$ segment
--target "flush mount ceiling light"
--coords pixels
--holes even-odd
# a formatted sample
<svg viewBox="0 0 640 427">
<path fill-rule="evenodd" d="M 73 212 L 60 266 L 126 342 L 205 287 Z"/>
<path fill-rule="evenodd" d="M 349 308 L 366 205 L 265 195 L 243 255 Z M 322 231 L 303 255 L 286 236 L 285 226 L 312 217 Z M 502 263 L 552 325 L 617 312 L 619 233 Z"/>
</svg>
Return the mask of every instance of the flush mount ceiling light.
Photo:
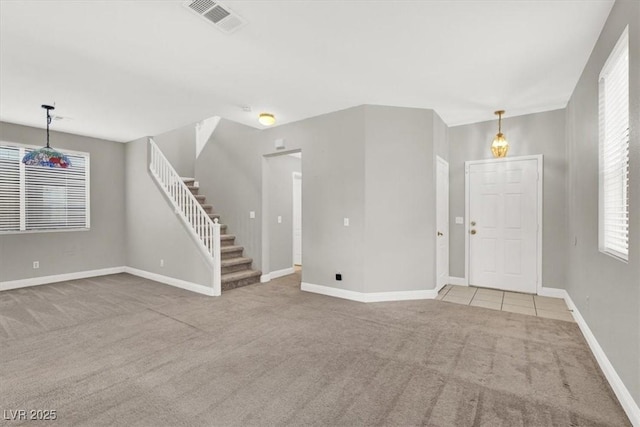
<svg viewBox="0 0 640 427">
<path fill-rule="evenodd" d="M 38 166 L 56 168 L 67 168 L 72 165 L 68 157 L 62 153 L 50 147 L 49 140 L 49 128 L 52 118 L 50 111 L 54 109 L 55 107 L 48 105 L 42 105 L 42 108 L 46 110 L 47 118 L 47 139 L 46 146 L 29 152 L 23 157 L 22 162 L 26 165 Z"/>
<path fill-rule="evenodd" d="M 266 126 L 270 126 L 274 124 L 276 120 L 274 115 L 269 113 L 261 113 L 259 116 L 258 120 L 262 125 Z"/>
<path fill-rule="evenodd" d="M 501 117 L 505 112 L 504 110 L 500 110 L 493 113 L 499 116 L 498 128 L 498 132 L 495 137 L 492 143 L 491 148 L 494 157 L 499 158 L 507 157 L 506 156 L 509 149 L 509 144 L 505 137 L 501 131 Z"/>
</svg>

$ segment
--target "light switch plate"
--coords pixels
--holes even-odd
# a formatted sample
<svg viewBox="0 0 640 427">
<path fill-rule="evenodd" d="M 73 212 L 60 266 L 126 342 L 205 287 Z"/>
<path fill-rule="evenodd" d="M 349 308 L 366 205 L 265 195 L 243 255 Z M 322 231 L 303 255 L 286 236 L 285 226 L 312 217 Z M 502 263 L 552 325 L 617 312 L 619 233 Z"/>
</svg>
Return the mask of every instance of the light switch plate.
<svg viewBox="0 0 640 427">
<path fill-rule="evenodd" d="M 349 226 L 349 218 L 344 218 L 343 223 L 345 227 Z"/>
<path fill-rule="evenodd" d="M 462 217 L 455 217 L 455 223 L 458 224 L 463 224 L 464 222 L 464 218 Z"/>
<path fill-rule="evenodd" d="M 280 223 L 282 223 L 282 216 L 278 216 L 277 218 L 277 222 Z"/>
<path fill-rule="evenodd" d="M 255 219 L 256 215 L 255 216 L 255 211 L 250 211 L 249 214 L 250 219 Z"/>
</svg>

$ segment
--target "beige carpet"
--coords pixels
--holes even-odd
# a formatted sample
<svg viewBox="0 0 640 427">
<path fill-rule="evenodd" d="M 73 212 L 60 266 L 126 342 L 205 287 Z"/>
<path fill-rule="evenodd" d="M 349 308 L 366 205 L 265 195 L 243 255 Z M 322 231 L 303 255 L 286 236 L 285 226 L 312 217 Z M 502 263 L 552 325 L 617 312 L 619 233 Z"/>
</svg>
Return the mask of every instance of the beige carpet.
<svg viewBox="0 0 640 427">
<path fill-rule="evenodd" d="M 41 409 L 57 410 L 57 422 L 40 422 L 36 425 L 198 426 L 221 425 L 353 425 L 510 426 L 622 426 L 630 425 L 594 360 L 576 324 L 431 300 L 425 301 L 364 304 L 300 292 L 298 274 L 264 284 L 231 290 L 219 298 L 205 297 L 129 275 L 121 274 L 17 290 L 0 292 L 0 411 Z M 0 419 L 6 426 L 22 424 Z"/>
</svg>

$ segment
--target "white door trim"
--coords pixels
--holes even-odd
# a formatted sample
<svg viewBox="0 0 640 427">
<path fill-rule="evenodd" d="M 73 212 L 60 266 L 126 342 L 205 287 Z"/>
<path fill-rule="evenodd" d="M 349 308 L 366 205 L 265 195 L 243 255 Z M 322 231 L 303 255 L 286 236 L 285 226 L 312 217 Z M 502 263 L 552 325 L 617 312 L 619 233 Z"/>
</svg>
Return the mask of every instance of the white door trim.
<svg viewBox="0 0 640 427">
<path fill-rule="evenodd" d="M 270 244 L 269 225 L 271 220 L 269 212 L 269 184 L 270 176 L 268 166 L 268 161 L 270 158 L 297 153 L 301 153 L 302 149 L 293 149 L 280 152 L 270 153 L 262 155 L 261 164 L 262 171 L 261 172 L 262 179 L 261 186 L 261 213 L 262 217 L 261 226 L 262 230 L 261 234 L 262 242 L 261 246 L 262 254 L 261 270 L 264 274 L 261 275 L 261 283 L 269 282 L 271 278 L 270 273 Z"/>
<path fill-rule="evenodd" d="M 444 166 L 447 172 L 446 183 L 447 191 L 445 192 L 448 202 L 449 200 L 449 191 L 450 187 L 449 170 L 449 165 L 448 161 L 439 156 L 436 156 L 436 223 L 434 232 L 436 236 L 436 291 L 438 291 L 444 287 L 449 281 L 450 265 L 450 260 L 448 255 L 450 250 L 450 243 L 449 206 L 446 207 L 447 215 L 445 219 L 447 226 L 446 230 L 442 231 L 446 234 L 442 237 L 447 241 L 446 245 L 447 249 L 447 267 L 445 282 L 441 284 L 438 283 L 439 277 L 439 246 L 440 242 L 438 234 L 440 231 L 438 221 L 439 213 L 439 197 L 438 192 L 440 191 L 439 172 L 439 164 Z"/>
<path fill-rule="evenodd" d="M 489 159 L 465 161 L 465 275 L 464 282 L 465 286 L 469 286 L 469 280 L 470 276 L 469 269 L 470 264 L 469 219 L 469 212 L 470 208 L 469 203 L 470 199 L 469 178 L 469 169 L 471 165 L 495 163 L 528 160 L 537 160 L 537 190 L 538 206 L 537 219 L 538 225 L 537 230 L 537 234 L 536 287 L 536 291 L 539 295 L 542 289 L 542 255 L 543 203 L 543 155 L 531 155 L 529 156 L 524 156 L 496 159 Z"/>
<path fill-rule="evenodd" d="M 292 172 L 292 237 L 292 266 L 298 265 L 295 263 L 296 259 L 296 255 L 295 251 L 296 247 L 296 237 L 295 233 L 296 219 L 295 210 L 296 212 L 296 188 L 295 190 L 296 185 L 295 180 L 297 179 L 302 180 L 302 172 Z M 300 188 L 300 217 L 302 217 L 302 192 L 302 188 Z M 302 227 L 302 218 L 301 219 L 301 229 Z M 302 246 L 302 240 L 299 245 Z M 301 187 L 303 182 L 300 182 Z M 302 261 L 300 258 L 300 264 Z M 300 247 L 300 251 L 302 248 Z"/>
</svg>

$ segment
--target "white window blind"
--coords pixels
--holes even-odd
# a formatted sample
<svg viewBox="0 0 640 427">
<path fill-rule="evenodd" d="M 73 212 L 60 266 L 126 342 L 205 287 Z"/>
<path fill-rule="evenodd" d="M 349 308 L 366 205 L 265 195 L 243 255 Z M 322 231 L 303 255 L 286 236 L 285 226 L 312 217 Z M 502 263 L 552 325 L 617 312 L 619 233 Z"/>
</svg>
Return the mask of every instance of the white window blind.
<svg viewBox="0 0 640 427">
<path fill-rule="evenodd" d="M 628 260 L 629 242 L 629 202 L 628 191 L 629 181 L 628 177 L 629 169 L 629 64 L 628 31 L 627 27 L 618 41 L 600 73 L 599 86 L 599 239 L 600 251 L 624 260 Z"/>
<path fill-rule="evenodd" d="M 89 153 L 66 152 L 71 162 L 70 168 L 53 168 L 24 165 L 21 161 L 24 155 L 35 148 L 0 143 L 0 232 L 35 231 L 89 228 Z"/>
</svg>

